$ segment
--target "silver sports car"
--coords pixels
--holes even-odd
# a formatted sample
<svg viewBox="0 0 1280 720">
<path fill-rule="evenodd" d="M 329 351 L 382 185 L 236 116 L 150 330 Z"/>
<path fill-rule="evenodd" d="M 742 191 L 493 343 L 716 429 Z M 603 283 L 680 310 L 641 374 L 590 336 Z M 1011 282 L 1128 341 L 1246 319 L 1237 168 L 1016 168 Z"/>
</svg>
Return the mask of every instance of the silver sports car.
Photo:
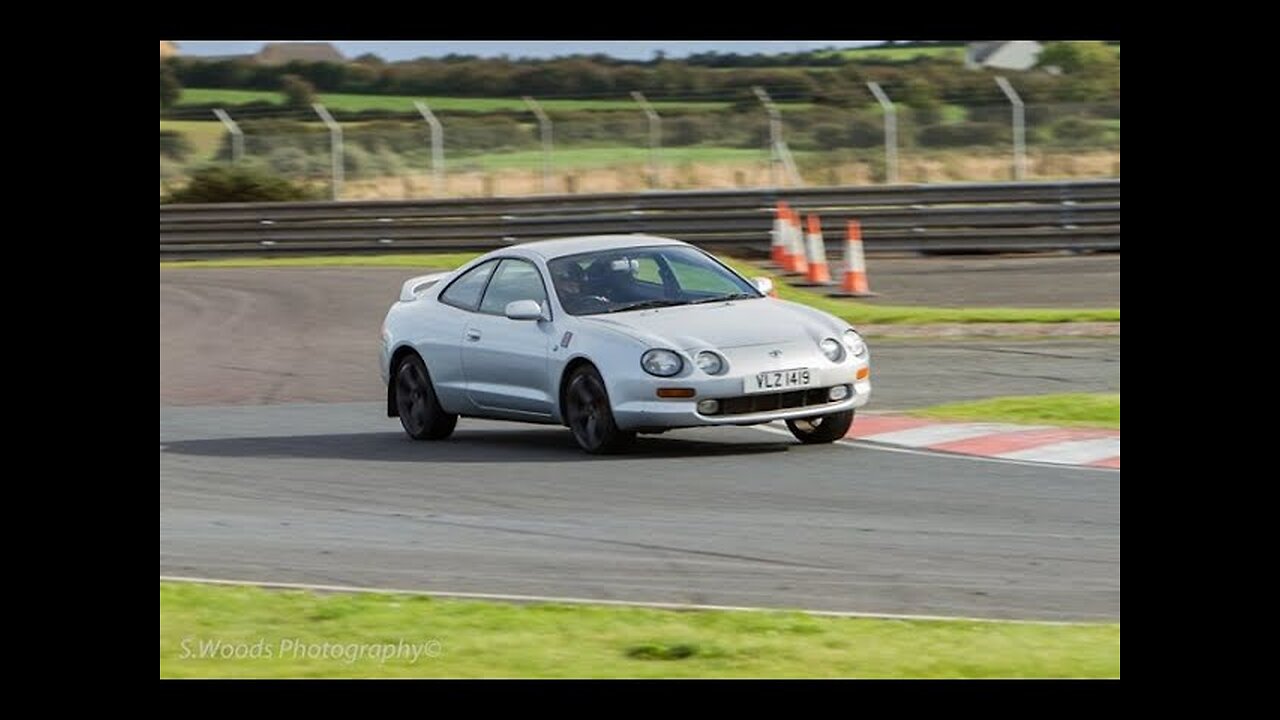
<svg viewBox="0 0 1280 720">
<path fill-rule="evenodd" d="M 387 410 L 414 439 L 445 439 L 462 416 L 568 425 L 583 450 L 595 453 L 621 450 L 639 433 L 658 433 L 675 428 L 720 425 L 753 425 L 782 419 L 799 441 L 826 444 L 847 435 L 856 410 L 870 399 L 869 352 L 862 338 L 848 323 L 810 307 L 769 297 L 771 283 L 766 277 L 750 282 L 704 251 L 681 241 L 653 236 L 625 235 L 570 238 L 515 245 L 483 255 L 455 271 L 408 279 L 383 323 L 380 365 L 387 392 Z"/>
</svg>

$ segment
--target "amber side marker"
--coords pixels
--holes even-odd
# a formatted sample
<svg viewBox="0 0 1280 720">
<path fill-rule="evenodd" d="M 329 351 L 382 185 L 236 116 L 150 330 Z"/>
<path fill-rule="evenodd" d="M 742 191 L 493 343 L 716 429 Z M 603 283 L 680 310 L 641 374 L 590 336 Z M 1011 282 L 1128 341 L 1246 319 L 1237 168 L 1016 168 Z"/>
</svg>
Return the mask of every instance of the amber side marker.
<svg viewBox="0 0 1280 720">
<path fill-rule="evenodd" d="M 865 367 L 858 370 L 855 376 L 857 380 L 861 380 L 866 379 L 869 375 L 869 367 Z"/>
<path fill-rule="evenodd" d="M 690 398 L 695 396 L 695 390 L 691 388 L 659 388 L 656 392 L 657 396 L 663 398 Z"/>
</svg>

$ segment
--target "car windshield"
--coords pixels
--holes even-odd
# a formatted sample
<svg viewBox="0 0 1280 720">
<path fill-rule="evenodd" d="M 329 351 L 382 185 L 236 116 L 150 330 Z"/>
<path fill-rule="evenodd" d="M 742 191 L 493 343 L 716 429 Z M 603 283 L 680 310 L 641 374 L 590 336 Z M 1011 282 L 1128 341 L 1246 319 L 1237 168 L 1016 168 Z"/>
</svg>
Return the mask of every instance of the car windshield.
<svg viewBox="0 0 1280 720">
<path fill-rule="evenodd" d="M 763 297 L 754 287 L 702 251 L 686 246 L 655 246 L 618 249 L 560 257 L 548 263 L 556 293 L 566 312 L 573 315 L 592 315 L 650 308 Z"/>
</svg>

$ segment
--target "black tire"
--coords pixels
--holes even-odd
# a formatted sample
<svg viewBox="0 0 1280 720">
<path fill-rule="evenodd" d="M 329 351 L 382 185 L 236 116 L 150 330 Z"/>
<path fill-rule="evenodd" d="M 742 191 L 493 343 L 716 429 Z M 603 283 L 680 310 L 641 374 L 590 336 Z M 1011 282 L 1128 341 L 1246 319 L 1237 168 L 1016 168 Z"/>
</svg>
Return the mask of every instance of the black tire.
<svg viewBox="0 0 1280 720">
<path fill-rule="evenodd" d="M 567 382 L 565 397 L 565 419 L 580 447 L 588 453 L 597 454 L 615 453 L 624 449 L 634 441 L 636 433 L 620 430 L 613 417 L 610 402 L 602 379 L 595 367 L 584 365 L 574 370 Z"/>
<path fill-rule="evenodd" d="M 855 410 L 845 411 L 817 417 L 786 420 L 787 427 L 797 439 L 806 444 L 820 444 L 831 443 L 844 437 L 853 423 Z"/>
<path fill-rule="evenodd" d="M 394 375 L 396 405 L 402 426 L 407 434 L 415 440 L 437 440 L 447 438 L 455 428 L 459 416 L 445 412 L 439 403 L 424 362 L 417 354 L 406 356 L 399 364 Z"/>
</svg>

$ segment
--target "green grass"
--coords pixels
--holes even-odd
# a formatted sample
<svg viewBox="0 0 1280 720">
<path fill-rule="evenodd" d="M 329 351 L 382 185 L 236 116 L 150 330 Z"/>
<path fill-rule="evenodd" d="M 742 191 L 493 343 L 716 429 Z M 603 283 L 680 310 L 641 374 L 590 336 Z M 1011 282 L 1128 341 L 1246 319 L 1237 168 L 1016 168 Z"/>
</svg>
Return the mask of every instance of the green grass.
<svg viewBox="0 0 1280 720">
<path fill-rule="evenodd" d="M 649 149 L 640 147 L 595 147 L 591 148 L 561 147 L 554 150 L 553 163 L 556 170 L 604 168 L 627 164 L 640 165 L 649 162 Z M 758 149 L 718 147 L 692 147 L 666 148 L 660 151 L 660 161 L 667 166 L 689 163 L 762 163 L 768 160 L 768 154 Z M 536 169 L 541 167 L 545 157 L 541 150 L 502 152 L 457 157 L 453 162 L 457 166 L 486 170 L 515 169 Z M 803 157 L 805 153 L 794 153 L 798 157 Z"/>
<path fill-rule="evenodd" d="M 1003 422 L 1120 429 L 1120 393 L 1073 393 L 1032 396 L 1019 396 L 999 397 L 976 401 L 944 404 L 912 411 L 908 414 L 939 419 Z"/>
<path fill-rule="evenodd" d="M 160 261 L 160 269 L 201 268 L 299 267 L 381 267 L 412 268 L 426 270 L 452 269 L 466 263 L 482 253 L 462 253 L 307 256 L 303 257 L 219 258 L 195 260 Z"/>
<path fill-rule="evenodd" d="M 945 59 L 963 62 L 965 57 L 965 47 L 913 47 L 907 48 L 885 47 L 870 47 L 847 49 L 835 52 L 839 55 L 855 60 L 862 59 L 872 59 L 905 62 L 920 57 L 926 57 L 936 59 Z"/>
<path fill-rule="evenodd" d="M 504 98 L 434 97 L 329 93 L 320 93 L 317 99 L 329 109 L 353 112 L 376 109 L 409 112 L 416 112 L 414 101 L 423 100 L 436 112 L 459 111 L 483 112 L 506 111 L 527 111 L 527 106 L 520 97 Z M 224 103 L 230 105 L 259 101 L 282 104 L 283 94 L 271 91 L 185 88 L 178 106 L 193 104 Z M 639 112 L 639 106 L 635 101 L 625 97 L 614 99 L 583 100 L 565 99 L 543 99 L 538 101 L 545 111 L 626 110 Z M 652 105 L 658 110 L 681 111 L 715 110 L 730 106 L 728 102 L 682 101 L 653 101 Z"/>
<path fill-rule="evenodd" d="M 780 298 L 811 306 L 837 316 L 853 324 L 889 324 L 916 325 L 946 323 L 1031 323 L 1120 322 L 1120 309 L 986 308 L 951 308 L 875 305 L 849 300 L 826 297 L 822 293 L 789 285 L 784 279 L 744 261 L 720 258 L 746 277 L 772 276 Z M 339 256 L 240 258 L 160 262 L 160 268 L 301 267 L 343 266 L 358 267 L 454 268 L 468 261 L 480 253 L 463 253 L 441 254 L 425 253 L 364 256 Z"/>
<path fill-rule="evenodd" d="M 959 621 L 910 621 L 817 617 L 791 612 L 668 611 L 632 608 L 546 604 L 524 605 L 379 594 L 331 594 L 161 582 L 160 591 L 160 676 L 165 677 L 388 677 L 517 678 L 860 677 L 871 678 L 1120 677 L 1120 629 L 1118 624 L 1062 625 Z M 255 657 L 218 659 L 215 644 L 254 653 Z M 387 657 L 360 655 L 362 646 L 398 648 Z M 397 649 L 416 645 L 421 653 L 417 659 Z"/>
<path fill-rule="evenodd" d="M 721 258 L 746 277 L 765 276 L 772 278 L 780 298 L 805 304 L 835 315 L 854 325 L 867 324 L 891 324 L 914 325 L 948 323 L 1058 323 L 1081 322 L 1120 322 L 1120 309 L 1034 308 L 945 308 L 941 307 L 876 305 L 845 299 L 827 297 L 820 291 L 792 286 L 771 271 L 763 270 L 749 263 Z"/>
</svg>

